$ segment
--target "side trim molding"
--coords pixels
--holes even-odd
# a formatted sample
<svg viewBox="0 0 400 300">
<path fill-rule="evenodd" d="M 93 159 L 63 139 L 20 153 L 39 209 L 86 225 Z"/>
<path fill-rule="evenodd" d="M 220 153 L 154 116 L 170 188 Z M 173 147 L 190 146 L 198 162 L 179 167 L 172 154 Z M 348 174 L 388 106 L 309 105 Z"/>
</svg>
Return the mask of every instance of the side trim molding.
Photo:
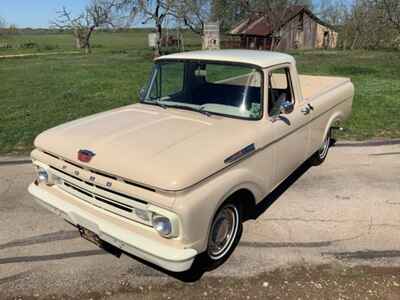
<svg viewBox="0 0 400 300">
<path fill-rule="evenodd" d="M 255 144 L 253 143 L 249 145 L 248 145 L 224 160 L 225 165 L 226 164 L 229 164 L 239 160 L 250 154 L 256 150 Z"/>
</svg>

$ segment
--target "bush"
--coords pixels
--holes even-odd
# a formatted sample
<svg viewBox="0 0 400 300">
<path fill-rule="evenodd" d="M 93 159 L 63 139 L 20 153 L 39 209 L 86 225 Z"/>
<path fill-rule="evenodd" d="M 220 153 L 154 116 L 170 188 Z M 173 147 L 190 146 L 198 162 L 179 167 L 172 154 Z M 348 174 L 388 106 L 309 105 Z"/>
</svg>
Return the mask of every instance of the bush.
<svg viewBox="0 0 400 300">
<path fill-rule="evenodd" d="M 26 43 L 19 44 L 19 48 L 24 49 L 30 49 L 39 48 L 39 45 L 37 43 L 29 41 L 30 42 L 24 42 Z"/>
<path fill-rule="evenodd" d="M 10 49 L 14 47 L 9 43 L 6 41 L 0 41 L 0 49 Z"/>
<path fill-rule="evenodd" d="M 43 46 L 42 44 L 41 49 L 46 50 L 53 50 L 61 48 L 57 45 L 47 44 L 44 45 Z"/>
</svg>

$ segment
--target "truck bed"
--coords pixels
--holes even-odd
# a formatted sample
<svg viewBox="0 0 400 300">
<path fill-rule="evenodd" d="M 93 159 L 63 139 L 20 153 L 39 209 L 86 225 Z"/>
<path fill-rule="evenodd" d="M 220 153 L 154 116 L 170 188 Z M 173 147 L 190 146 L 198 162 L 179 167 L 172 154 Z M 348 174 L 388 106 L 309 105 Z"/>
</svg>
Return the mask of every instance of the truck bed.
<svg viewBox="0 0 400 300">
<path fill-rule="evenodd" d="M 348 78 L 340 77 L 318 76 L 303 75 L 299 75 L 300 86 L 302 91 L 304 100 L 311 101 L 317 97 L 345 83 L 351 80 Z"/>
</svg>

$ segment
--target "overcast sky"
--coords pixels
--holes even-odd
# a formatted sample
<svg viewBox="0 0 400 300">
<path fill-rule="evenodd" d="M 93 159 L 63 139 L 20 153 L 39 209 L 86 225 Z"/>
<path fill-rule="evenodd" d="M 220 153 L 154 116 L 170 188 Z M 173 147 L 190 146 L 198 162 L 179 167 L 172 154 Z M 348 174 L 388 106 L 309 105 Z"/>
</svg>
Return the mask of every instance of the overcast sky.
<svg viewBox="0 0 400 300">
<path fill-rule="evenodd" d="M 7 24 L 14 24 L 18 27 L 44 28 L 49 26 L 50 21 L 55 19 L 56 11 L 63 6 L 71 10 L 75 13 L 78 13 L 88 2 L 88 0 L 0 0 L 0 17 L 4 18 Z M 314 3 L 318 4 L 319 2 L 325 0 L 315 0 Z"/>
</svg>

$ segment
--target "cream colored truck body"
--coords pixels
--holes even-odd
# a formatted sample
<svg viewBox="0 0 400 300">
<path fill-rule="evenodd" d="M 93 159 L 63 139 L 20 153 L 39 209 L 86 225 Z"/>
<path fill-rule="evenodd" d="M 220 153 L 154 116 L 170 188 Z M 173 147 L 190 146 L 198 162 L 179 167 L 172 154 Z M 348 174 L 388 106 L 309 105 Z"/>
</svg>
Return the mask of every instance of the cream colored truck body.
<svg viewBox="0 0 400 300">
<path fill-rule="evenodd" d="M 82 226 L 96 233 L 103 240 L 123 250 L 169 270 L 182 271 L 190 269 L 195 256 L 206 250 L 211 221 L 223 202 L 238 191 L 248 193 L 244 205 L 249 207 L 258 203 L 308 158 L 320 148 L 328 131 L 348 118 L 351 112 L 354 90 L 351 81 L 345 78 L 306 76 L 298 76 L 294 59 L 287 55 L 275 53 L 239 50 L 189 52 L 162 57 L 158 60 L 201 60 L 238 63 L 254 65 L 262 69 L 265 78 L 271 70 L 284 66 L 289 66 L 295 100 L 293 112 L 284 116 L 286 121 L 270 117 L 264 112 L 260 120 L 252 121 L 215 115 L 207 116 L 191 111 L 170 109 L 144 104 L 135 104 L 101 113 L 68 123 L 46 131 L 37 137 L 32 155 L 33 163 L 47 169 L 57 180 L 50 185 L 31 183 L 29 190 L 41 204 L 75 225 Z M 162 237 L 151 226 L 151 213 L 158 213 L 169 217 L 173 225 L 173 234 L 171 238 Z M 227 164 L 225 159 L 249 144 L 255 144 L 255 151 L 236 161 Z M 92 149 L 97 153 L 88 164 L 77 160 L 78 149 Z M 112 201 L 125 205 L 131 210 L 144 211 L 150 218 L 148 222 L 127 211 L 112 205 Z M 310 113 L 304 114 L 301 109 L 310 104 L 314 107 Z M 268 107 L 268 93 L 263 92 L 264 107 Z M 111 200 L 107 202 L 97 200 L 95 195 Z"/>
</svg>

